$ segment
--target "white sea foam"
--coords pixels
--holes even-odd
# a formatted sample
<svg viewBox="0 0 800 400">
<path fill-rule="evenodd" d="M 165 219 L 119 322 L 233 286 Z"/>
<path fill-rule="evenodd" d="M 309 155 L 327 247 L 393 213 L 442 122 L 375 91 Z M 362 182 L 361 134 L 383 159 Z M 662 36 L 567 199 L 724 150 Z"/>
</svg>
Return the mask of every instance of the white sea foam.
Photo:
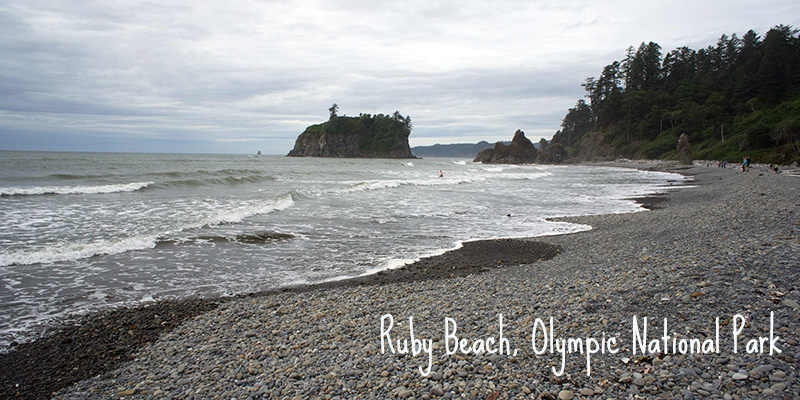
<svg viewBox="0 0 800 400">
<path fill-rule="evenodd" d="M 181 231 L 222 224 L 240 222 L 251 216 L 269 213 L 286 209 L 294 205 L 291 194 L 286 194 L 271 200 L 258 200 L 231 208 L 223 209 L 207 217 L 196 223 L 186 222 L 173 228 L 172 230 L 154 231 L 150 234 L 146 234 L 127 237 L 96 240 L 76 240 L 67 242 L 63 241 L 46 245 L 7 250 L 0 252 L 0 266 L 48 263 L 77 260 L 102 255 L 113 255 L 131 251 L 154 248 L 161 239 L 174 235 Z"/>
<path fill-rule="evenodd" d="M 105 164 L 87 167 L 66 154 L 63 161 L 46 168 L 44 173 L 65 171 L 76 183 L 66 189 L 5 188 L 2 196 L 53 193 L 103 193 L 95 183 L 97 171 L 113 171 L 114 181 L 137 182 L 124 190 L 144 190 L 133 196 L 38 196 L 0 199 L 0 269 L 4 290 L 0 292 L 4 313 L 0 318 L 0 346 L 21 337 L 45 322 L 81 312 L 168 298 L 226 295 L 361 275 L 444 252 L 466 240 L 570 233 L 591 227 L 544 220 L 553 216 L 636 211 L 639 207 L 624 198 L 656 191 L 681 179 L 676 175 L 606 168 L 538 166 L 486 166 L 461 160 L 414 159 L 413 167 L 393 160 L 351 160 L 259 158 L 258 165 L 241 166 L 243 158 L 182 155 L 140 155 L 108 157 Z M 290 232 L 290 238 L 254 244 L 224 239 L 256 235 L 260 232 Z M 185 179 L 201 179 L 203 184 L 186 184 Z M 241 179 L 237 177 L 277 177 L 281 179 Z M 27 182 L 14 178 L 5 182 Z"/>
<path fill-rule="evenodd" d="M 275 199 L 269 200 L 260 200 L 222 211 L 216 214 L 204 219 L 202 223 L 198 226 L 193 226 L 192 228 L 217 225 L 227 223 L 235 223 L 240 222 L 249 217 L 284 210 L 291 207 L 295 204 L 291 194 L 288 193 Z"/>
<path fill-rule="evenodd" d="M 112 255 L 134 250 L 152 248 L 156 246 L 157 240 L 156 236 L 138 236 L 128 238 L 99 240 L 88 242 L 74 242 L 60 243 L 43 248 L 35 248 L 7 251 L 0 254 L 0 266 L 42 264 L 86 258 L 99 255 Z"/>
<path fill-rule="evenodd" d="M 0 188 L 0 196 L 13 196 L 42 195 L 57 194 L 61 195 L 68 194 L 103 194 L 138 191 L 153 184 L 155 182 L 132 182 L 134 183 L 120 184 L 97 185 L 91 186 L 84 185 L 74 186 L 44 186 L 22 187 L 8 187 Z"/>
</svg>

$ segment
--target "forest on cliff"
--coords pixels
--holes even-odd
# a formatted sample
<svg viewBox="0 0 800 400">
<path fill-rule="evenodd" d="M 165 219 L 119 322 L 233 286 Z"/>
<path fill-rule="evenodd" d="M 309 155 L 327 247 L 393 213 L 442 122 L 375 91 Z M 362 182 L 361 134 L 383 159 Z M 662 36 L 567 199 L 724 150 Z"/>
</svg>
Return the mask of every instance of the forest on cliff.
<svg viewBox="0 0 800 400">
<path fill-rule="evenodd" d="M 658 159 L 675 159 L 678 137 L 685 132 L 689 137 L 695 159 L 723 160 L 736 161 L 749 154 L 758 162 L 787 164 L 800 160 L 800 40 L 797 29 L 779 24 L 762 37 L 751 29 L 740 38 L 735 34 L 721 36 L 715 45 L 698 50 L 683 46 L 664 54 L 656 42 L 643 43 L 636 49 L 629 47 L 624 58 L 605 67 L 599 77 L 588 77 L 582 85 L 587 93 L 564 117 L 561 130 L 555 133 L 551 142 L 561 144 L 572 158 L 583 160 L 620 157 Z"/>
</svg>

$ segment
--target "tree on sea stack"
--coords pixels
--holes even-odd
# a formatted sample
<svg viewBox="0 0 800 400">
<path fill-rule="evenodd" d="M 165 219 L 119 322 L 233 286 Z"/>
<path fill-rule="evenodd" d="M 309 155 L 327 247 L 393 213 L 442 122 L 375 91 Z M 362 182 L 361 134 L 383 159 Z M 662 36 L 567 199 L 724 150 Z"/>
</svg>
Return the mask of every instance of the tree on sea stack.
<svg viewBox="0 0 800 400">
<path fill-rule="evenodd" d="M 337 115 L 339 107 L 336 103 L 332 103 L 334 104 L 329 108 L 330 116 L 329 120 L 332 120 L 337 117 Z"/>
<path fill-rule="evenodd" d="M 331 118 L 325 122 L 308 126 L 298 137 L 293 148 L 287 155 L 293 157 L 344 157 L 367 158 L 414 158 L 408 143 L 408 138 L 411 132 L 410 117 L 404 116 L 398 111 L 391 115 L 380 114 L 376 115 L 361 113 L 358 117 L 338 116 L 338 105 L 334 103 L 329 109 Z"/>
</svg>

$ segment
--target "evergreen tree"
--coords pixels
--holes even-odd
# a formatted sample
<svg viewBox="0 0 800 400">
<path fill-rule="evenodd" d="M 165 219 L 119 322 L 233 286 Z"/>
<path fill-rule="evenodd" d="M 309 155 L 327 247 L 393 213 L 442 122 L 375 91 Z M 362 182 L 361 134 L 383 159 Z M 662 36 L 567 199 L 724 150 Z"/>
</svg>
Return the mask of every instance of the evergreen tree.
<svg viewBox="0 0 800 400">
<path fill-rule="evenodd" d="M 561 144 L 572 154 L 576 154 L 583 135 L 593 130 L 602 134 L 603 142 L 617 148 L 617 154 L 629 157 L 674 157 L 677 138 L 682 132 L 690 135 L 695 158 L 738 158 L 746 152 L 760 151 L 771 146 L 784 146 L 779 149 L 763 150 L 762 154 L 782 162 L 795 159 L 800 155 L 800 67 L 800 41 L 797 30 L 780 24 L 769 31 L 762 40 L 752 29 L 739 38 L 736 34 L 723 35 L 712 45 L 696 51 L 684 46 L 662 55 L 660 45 L 653 42 L 641 43 L 637 50 L 629 46 L 622 61 L 615 61 L 604 68 L 599 78 L 589 77 L 582 84 L 589 102 L 579 101 L 574 108 L 570 108 L 552 142 Z"/>
</svg>

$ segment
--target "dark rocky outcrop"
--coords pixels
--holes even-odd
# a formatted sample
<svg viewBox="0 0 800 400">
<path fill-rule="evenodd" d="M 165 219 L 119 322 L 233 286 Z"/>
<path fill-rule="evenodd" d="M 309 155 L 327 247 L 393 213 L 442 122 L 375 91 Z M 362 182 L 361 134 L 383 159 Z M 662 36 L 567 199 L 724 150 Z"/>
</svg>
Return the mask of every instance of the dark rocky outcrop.
<svg viewBox="0 0 800 400">
<path fill-rule="evenodd" d="M 687 133 L 683 133 L 679 138 L 677 149 L 678 156 L 680 165 L 692 165 L 694 160 L 693 161 L 693 156 L 691 151 L 691 147 Z"/>
<path fill-rule="evenodd" d="M 506 145 L 499 142 L 495 144 L 494 148 L 486 149 L 479 152 L 473 162 L 501 164 L 519 164 L 532 163 L 536 161 L 538 155 L 538 151 L 530 140 L 526 138 L 523 131 L 517 129 L 510 144 Z"/>
<path fill-rule="evenodd" d="M 494 149 L 492 148 L 486 148 L 480 151 L 479 151 L 475 158 L 474 158 L 473 162 L 490 163 L 492 162 L 492 158 L 494 153 Z"/>
<path fill-rule="evenodd" d="M 325 123 L 309 126 L 296 140 L 294 148 L 287 155 L 292 157 L 330 157 L 353 158 L 413 158 L 408 141 L 410 133 L 410 126 L 402 120 L 392 116 L 363 114 L 359 117 L 335 116 Z"/>
<path fill-rule="evenodd" d="M 567 153 L 561 143 L 556 143 L 552 145 L 540 146 L 539 151 L 539 155 L 536 163 L 547 164 L 557 164 L 564 163 L 567 157 Z"/>
</svg>

